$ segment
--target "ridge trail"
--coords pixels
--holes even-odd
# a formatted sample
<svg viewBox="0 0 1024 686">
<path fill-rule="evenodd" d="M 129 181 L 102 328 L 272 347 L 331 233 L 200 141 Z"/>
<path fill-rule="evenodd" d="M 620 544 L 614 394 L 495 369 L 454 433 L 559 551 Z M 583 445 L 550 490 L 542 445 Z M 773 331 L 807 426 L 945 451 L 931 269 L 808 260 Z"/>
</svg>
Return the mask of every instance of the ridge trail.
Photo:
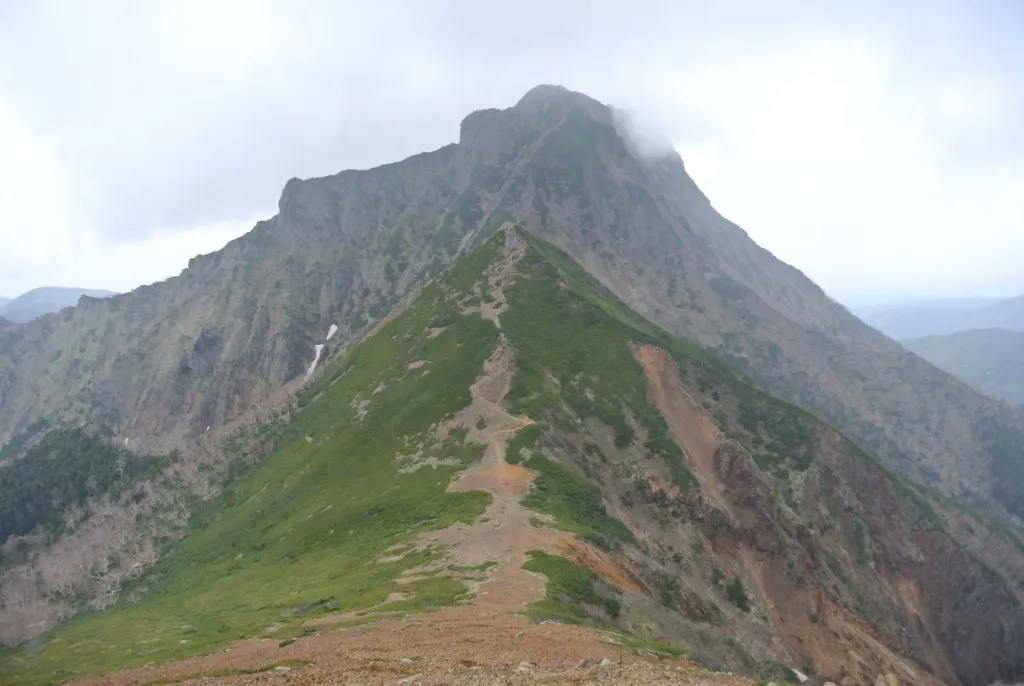
<svg viewBox="0 0 1024 686">
<path fill-rule="evenodd" d="M 477 381 L 470 387 L 472 403 L 436 431 L 435 439 L 442 440 L 455 428 L 465 428 L 467 441 L 486 445 L 484 458 L 452 481 L 449 491 L 485 490 L 493 500 L 479 520 L 423 534 L 390 561 L 415 549 L 445 547 L 445 560 L 408 572 L 407 581 L 428 570 L 444 573 L 450 565 L 468 567 L 492 563 L 484 578 L 470 584 L 470 601 L 425 614 L 386 618 L 387 601 L 370 612 L 350 612 L 309 621 L 303 626 L 325 630 L 280 647 L 276 638 L 245 639 L 223 652 L 190 658 L 156 668 L 131 670 L 74 682 L 80 684 L 137 685 L 164 679 L 184 683 L 253 684 L 473 685 L 601 682 L 611 684 L 684 684 L 692 686 L 750 686 L 746 678 L 707 672 L 686 661 L 660 660 L 627 654 L 603 632 L 554 622 L 535 623 L 521 613 L 529 604 L 544 599 L 547 578 L 522 569 L 533 549 L 567 557 L 632 592 L 628 578 L 613 557 L 569 533 L 541 525 L 551 519 L 533 512 L 520 504 L 538 473 L 505 460 L 507 442 L 515 433 L 533 423 L 530 418 L 511 415 L 503 405 L 514 375 L 513 351 L 503 334 Z M 515 266 L 526 250 L 516 232 L 506 229 L 504 254 L 487 272 L 494 304 L 478 312 L 501 328 L 497 317 L 508 307 L 503 289 L 514 281 Z M 290 660 L 309 662 L 308 666 L 274 669 L 255 674 L 224 675 L 225 670 L 254 670 Z M 378 621 L 330 630 L 330 626 L 380 616 Z"/>
</svg>

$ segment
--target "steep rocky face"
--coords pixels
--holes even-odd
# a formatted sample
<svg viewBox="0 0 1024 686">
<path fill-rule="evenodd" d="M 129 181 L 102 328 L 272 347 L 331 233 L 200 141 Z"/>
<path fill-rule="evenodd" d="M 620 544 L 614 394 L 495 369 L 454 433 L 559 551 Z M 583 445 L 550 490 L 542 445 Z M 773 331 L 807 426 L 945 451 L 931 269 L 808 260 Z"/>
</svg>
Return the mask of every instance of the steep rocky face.
<svg viewBox="0 0 1024 686">
<path fill-rule="evenodd" d="M 230 418 L 270 389 L 305 372 L 331 323 L 341 328 L 325 349 L 326 359 L 360 336 L 404 295 L 508 219 L 562 247 L 636 311 L 667 328 L 715 349 L 772 391 L 808 409 L 853 436 L 893 468 L 955 496 L 998 510 L 1024 513 L 1024 463 L 1016 446 L 1024 444 L 1024 414 L 989 400 L 862 324 L 801 274 L 755 245 L 741 229 L 718 215 L 673 152 L 651 160 L 638 156 L 612 110 L 588 97 L 546 85 L 530 91 L 512 109 L 475 112 L 464 120 L 459 143 L 380 168 L 286 184 L 278 215 L 215 254 L 196 259 L 181 276 L 107 301 L 98 301 L 0 334 L 1 438 L 37 417 L 60 411 L 84 418 L 114 434 L 166 448 Z"/>
<path fill-rule="evenodd" d="M 216 424 L 232 419 L 273 389 L 305 373 L 314 358 L 314 345 L 325 344 L 325 359 L 365 333 L 413 287 L 439 272 L 460 246 L 439 239 L 438 227 L 447 217 L 442 213 L 465 183 L 463 158 L 454 147 L 395 167 L 304 183 L 289 182 L 281 199 L 281 213 L 215 254 L 195 258 L 179 277 L 106 300 L 85 298 L 79 307 L 5 329 L 0 337 L 0 437 L 8 438 L 35 418 L 57 413 L 128 441 L 133 447 L 162 448 L 178 446 Z M 332 324 L 339 328 L 327 341 Z"/>
</svg>

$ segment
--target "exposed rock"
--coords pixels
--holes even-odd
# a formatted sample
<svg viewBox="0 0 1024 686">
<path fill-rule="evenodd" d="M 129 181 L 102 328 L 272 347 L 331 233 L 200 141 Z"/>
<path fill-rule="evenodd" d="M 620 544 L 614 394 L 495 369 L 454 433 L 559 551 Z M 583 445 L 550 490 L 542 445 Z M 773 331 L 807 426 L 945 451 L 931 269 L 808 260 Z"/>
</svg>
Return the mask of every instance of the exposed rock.
<svg viewBox="0 0 1024 686">
<path fill-rule="evenodd" d="M 532 673 L 534 669 L 534 665 L 529 662 L 524 661 L 519 663 L 515 670 L 516 674 L 528 674 Z"/>
<path fill-rule="evenodd" d="M 612 676 L 618 666 L 616 662 L 605 657 L 597 667 L 597 676 L 598 680 L 606 680 Z"/>
</svg>

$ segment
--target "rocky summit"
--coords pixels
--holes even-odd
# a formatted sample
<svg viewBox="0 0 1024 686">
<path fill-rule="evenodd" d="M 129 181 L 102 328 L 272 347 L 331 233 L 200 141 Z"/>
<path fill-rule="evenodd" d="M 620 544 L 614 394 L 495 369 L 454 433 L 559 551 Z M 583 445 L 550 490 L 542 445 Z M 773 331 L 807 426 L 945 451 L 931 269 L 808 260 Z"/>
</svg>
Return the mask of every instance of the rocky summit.
<svg viewBox="0 0 1024 686">
<path fill-rule="evenodd" d="M 0 329 L 0 525 L 2 564 L 0 680 L 16 683 L 171 683 L 211 677 L 229 682 L 366 683 L 708 683 L 983 684 L 1024 679 L 1024 420 L 1020 410 L 987 398 L 868 327 L 714 211 L 673 151 L 653 155 L 632 140 L 627 116 L 579 93 L 542 85 L 509 109 L 474 112 L 463 121 L 459 143 L 384 167 L 286 184 L 277 215 L 168 281 Z"/>
</svg>

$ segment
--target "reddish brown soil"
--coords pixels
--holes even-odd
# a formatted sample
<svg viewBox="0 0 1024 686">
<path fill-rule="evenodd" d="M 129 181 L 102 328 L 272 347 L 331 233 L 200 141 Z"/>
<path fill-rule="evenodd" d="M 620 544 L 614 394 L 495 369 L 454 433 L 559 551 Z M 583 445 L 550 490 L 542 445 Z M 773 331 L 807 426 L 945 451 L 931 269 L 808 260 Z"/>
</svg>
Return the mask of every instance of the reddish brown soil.
<svg viewBox="0 0 1024 686">
<path fill-rule="evenodd" d="M 648 390 L 651 398 L 666 420 L 674 439 L 684 451 L 702 485 L 702 489 L 712 503 L 729 513 L 727 502 L 721 496 L 719 483 L 714 464 L 714 456 L 723 439 L 719 431 L 685 390 L 674 363 L 669 355 L 664 351 L 649 345 L 635 347 L 634 353 L 643 368 L 648 381 Z"/>
<path fill-rule="evenodd" d="M 436 615 L 425 615 L 306 637 L 280 649 L 275 640 L 252 640 L 239 643 L 229 652 L 194 658 L 160 668 L 127 671 L 79 683 L 88 684 L 138 684 L 175 675 L 196 675 L 216 669 L 255 669 L 285 660 L 308 660 L 312 664 L 293 670 L 189 680 L 183 683 L 224 684 L 396 684 L 402 679 L 421 674 L 417 682 L 425 685 L 502 684 L 560 684 L 596 682 L 599 662 L 608 658 L 618 664 L 602 668 L 602 684 L 675 684 L 727 686 L 750 686 L 750 680 L 705 672 L 688 663 L 638 658 L 603 640 L 599 632 L 560 624 L 535 624 L 521 616 L 446 618 Z M 532 666 L 519 668 L 522 662 Z"/>
</svg>

